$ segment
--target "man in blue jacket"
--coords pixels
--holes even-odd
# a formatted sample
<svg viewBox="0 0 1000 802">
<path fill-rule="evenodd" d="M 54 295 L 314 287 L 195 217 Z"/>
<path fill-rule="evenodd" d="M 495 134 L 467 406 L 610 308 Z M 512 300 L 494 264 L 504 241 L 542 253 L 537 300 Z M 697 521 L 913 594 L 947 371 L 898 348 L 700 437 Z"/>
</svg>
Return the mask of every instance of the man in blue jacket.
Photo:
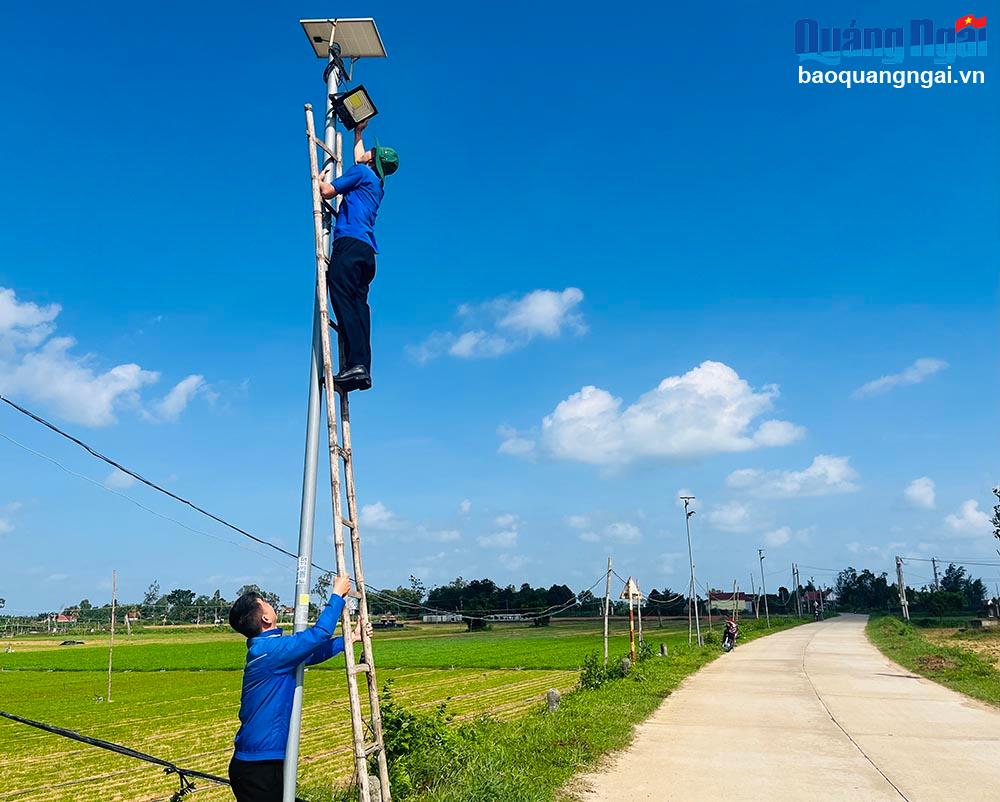
<svg viewBox="0 0 1000 802">
<path fill-rule="evenodd" d="M 344 598 L 350 589 L 350 579 L 339 575 L 334 581 L 330 599 L 313 626 L 290 636 L 283 636 L 282 630 L 276 627 L 277 616 L 273 607 L 257 593 L 246 593 L 236 601 L 230 611 L 229 620 L 231 627 L 248 639 L 239 716 L 241 726 L 235 738 L 235 752 L 229 767 L 229 776 L 237 802 L 282 802 L 283 765 L 295 684 L 295 671 L 300 664 L 313 665 L 323 662 L 344 651 L 344 637 L 332 638 L 345 603 Z M 361 639 L 360 622 L 352 635 L 352 643 Z"/>
<path fill-rule="evenodd" d="M 327 199 L 342 196 L 333 234 L 334 238 L 327 273 L 328 286 L 343 350 L 341 370 L 333 379 L 343 391 L 370 389 L 371 385 L 371 315 L 368 299 L 369 288 L 376 271 L 375 256 L 378 250 L 374 234 L 374 227 L 378 210 L 384 195 L 384 179 L 398 170 L 398 155 L 394 149 L 378 146 L 366 150 L 362 137 L 366 122 L 355 127 L 354 165 L 331 183 L 320 181 L 321 195 Z"/>
</svg>

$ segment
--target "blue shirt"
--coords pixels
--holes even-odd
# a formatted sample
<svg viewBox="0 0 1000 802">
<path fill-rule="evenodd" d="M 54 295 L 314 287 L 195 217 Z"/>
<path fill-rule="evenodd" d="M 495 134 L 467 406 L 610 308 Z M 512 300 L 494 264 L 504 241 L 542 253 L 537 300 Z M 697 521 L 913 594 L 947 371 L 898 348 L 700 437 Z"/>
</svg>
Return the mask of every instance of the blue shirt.
<svg viewBox="0 0 1000 802">
<path fill-rule="evenodd" d="M 334 231 L 334 238 L 351 237 L 369 244 L 378 253 L 374 232 L 374 228 L 377 212 L 384 195 L 382 183 L 373 169 L 364 164 L 356 164 L 333 182 L 334 189 L 342 196 Z"/>
<path fill-rule="evenodd" d="M 282 630 L 277 628 L 263 632 L 247 641 L 248 645 L 239 716 L 241 726 L 234 739 L 236 758 L 243 761 L 284 760 L 295 684 L 295 670 L 300 663 L 311 665 L 325 661 L 344 650 L 344 638 L 331 638 L 344 606 L 344 598 L 334 595 L 312 627 L 290 636 L 283 636 Z"/>
</svg>

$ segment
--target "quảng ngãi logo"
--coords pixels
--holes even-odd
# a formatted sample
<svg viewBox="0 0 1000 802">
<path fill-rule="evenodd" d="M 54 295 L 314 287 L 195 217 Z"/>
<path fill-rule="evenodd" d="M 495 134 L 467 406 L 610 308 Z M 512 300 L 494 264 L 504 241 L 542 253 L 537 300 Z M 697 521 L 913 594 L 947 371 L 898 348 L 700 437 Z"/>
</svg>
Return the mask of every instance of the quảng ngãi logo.
<svg viewBox="0 0 1000 802">
<path fill-rule="evenodd" d="M 912 19 L 905 25 L 881 27 L 859 27 L 856 20 L 851 20 L 847 27 L 821 26 L 817 20 L 809 18 L 796 20 L 794 30 L 795 53 L 801 62 L 816 62 L 827 65 L 839 65 L 846 59 L 880 59 L 882 64 L 901 64 L 908 59 L 932 59 L 934 64 L 952 64 L 958 59 L 986 57 L 987 53 L 987 18 L 969 14 L 956 19 L 954 25 L 936 26 L 932 18 Z"/>
</svg>

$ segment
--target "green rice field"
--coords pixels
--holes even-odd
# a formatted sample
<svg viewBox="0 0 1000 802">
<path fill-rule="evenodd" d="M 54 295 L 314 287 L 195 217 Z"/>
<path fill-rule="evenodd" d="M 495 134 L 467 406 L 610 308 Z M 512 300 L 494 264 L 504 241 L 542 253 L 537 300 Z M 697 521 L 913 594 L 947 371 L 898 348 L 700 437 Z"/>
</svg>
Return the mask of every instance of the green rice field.
<svg viewBox="0 0 1000 802">
<path fill-rule="evenodd" d="M 148 752 L 183 766 L 225 776 L 236 727 L 245 641 L 224 628 L 151 629 L 115 639 L 113 701 L 107 704 L 107 636 L 73 636 L 85 645 L 60 647 L 61 638 L 34 635 L 0 642 L 0 709 Z M 409 625 L 405 630 L 375 633 L 379 684 L 392 679 L 395 697 L 406 706 L 427 709 L 446 702 L 449 713 L 460 719 L 483 714 L 510 719 L 538 706 L 549 687 L 565 691 L 575 686 L 584 656 L 601 647 L 600 621 L 556 621 L 546 628 L 502 624 L 487 632 L 467 633 L 456 625 Z M 176 778 L 165 776 L 158 767 L 0 719 L 0 800 L 51 802 L 128 802 L 168 800 L 178 786 Z M 299 777 L 302 784 L 327 783 L 350 777 L 350 732 L 342 658 L 307 671 Z M 647 639 L 656 646 L 661 640 L 674 649 L 687 644 L 686 623 L 667 623 L 661 628 L 647 626 Z M 612 656 L 628 652 L 627 622 L 614 621 L 611 642 Z M 228 789 L 201 783 L 195 800 L 232 800 Z"/>
</svg>

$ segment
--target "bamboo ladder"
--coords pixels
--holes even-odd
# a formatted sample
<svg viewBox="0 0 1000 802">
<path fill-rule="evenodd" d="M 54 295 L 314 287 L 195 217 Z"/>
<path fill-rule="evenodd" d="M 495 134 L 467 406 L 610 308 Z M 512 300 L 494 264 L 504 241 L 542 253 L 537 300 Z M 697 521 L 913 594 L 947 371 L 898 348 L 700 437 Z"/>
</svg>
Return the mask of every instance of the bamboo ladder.
<svg viewBox="0 0 1000 802">
<path fill-rule="evenodd" d="M 342 616 L 342 628 L 345 638 L 345 659 L 355 762 L 355 776 L 361 802 L 391 802 L 391 797 L 372 644 L 367 628 L 369 619 L 358 523 L 359 518 L 353 467 L 348 392 L 339 393 L 340 420 L 338 425 L 336 397 L 330 333 L 335 327 L 329 316 L 327 286 L 331 224 L 339 206 L 339 197 L 332 208 L 324 203 L 319 188 L 320 173 L 317 148 L 323 150 L 336 178 L 342 174 L 342 138 L 338 131 L 333 152 L 316 136 L 312 104 L 305 104 L 305 114 L 310 164 L 317 276 L 316 300 L 319 313 L 322 350 L 322 391 L 326 397 L 334 540 L 337 573 L 346 574 L 344 527 L 350 530 L 353 574 L 359 598 L 358 610 L 362 635 L 362 659 L 357 663 L 350 642 L 351 620 L 346 604 Z M 357 678 L 359 673 L 366 676 L 370 716 L 366 721 L 362 708 Z M 378 775 L 369 777 L 368 760 L 374 756 L 377 760 Z M 342 494 L 346 495 L 348 517 L 344 517 Z M 343 466 L 343 488 L 341 481 L 341 462 Z"/>
</svg>

